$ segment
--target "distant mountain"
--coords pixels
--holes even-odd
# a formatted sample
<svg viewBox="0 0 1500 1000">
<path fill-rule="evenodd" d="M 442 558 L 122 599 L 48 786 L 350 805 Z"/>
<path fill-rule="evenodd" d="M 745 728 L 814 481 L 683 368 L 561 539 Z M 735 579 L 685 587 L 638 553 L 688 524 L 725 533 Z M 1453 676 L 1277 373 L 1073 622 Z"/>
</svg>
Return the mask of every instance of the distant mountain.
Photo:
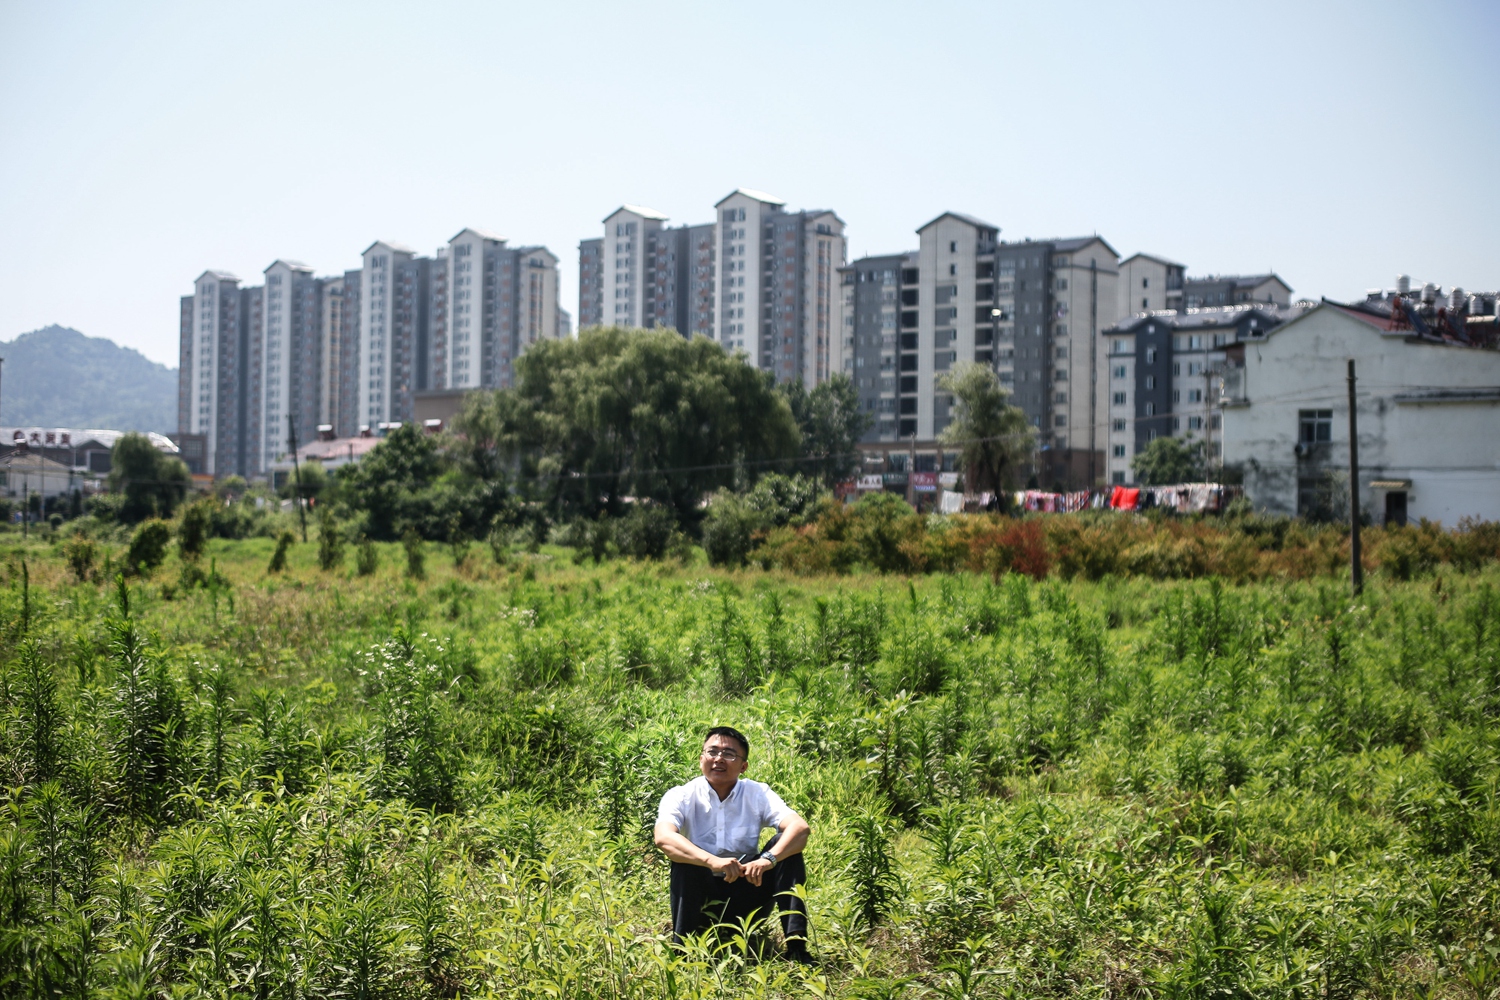
<svg viewBox="0 0 1500 1000">
<path fill-rule="evenodd" d="M 0 425 L 114 429 L 176 433 L 177 372 L 104 338 L 89 337 L 73 329 L 53 325 L 0 343 Z"/>
</svg>

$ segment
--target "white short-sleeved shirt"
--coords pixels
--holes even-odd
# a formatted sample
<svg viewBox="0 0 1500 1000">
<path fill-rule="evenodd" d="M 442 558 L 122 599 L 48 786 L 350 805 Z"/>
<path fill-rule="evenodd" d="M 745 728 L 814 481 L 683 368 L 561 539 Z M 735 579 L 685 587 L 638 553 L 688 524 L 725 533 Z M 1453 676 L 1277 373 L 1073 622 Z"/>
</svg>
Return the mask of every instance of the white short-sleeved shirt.
<svg viewBox="0 0 1500 1000">
<path fill-rule="evenodd" d="M 722 802 L 704 777 L 699 776 L 688 783 L 671 789 L 661 799 L 656 822 L 673 826 L 692 843 L 713 855 L 721 857 L 740 856 L 758 851 L 761 831 L 765 828 L 778 828 L 794 813 L 767 784 L 740 778 L 729 795 Z"/>
</svg>

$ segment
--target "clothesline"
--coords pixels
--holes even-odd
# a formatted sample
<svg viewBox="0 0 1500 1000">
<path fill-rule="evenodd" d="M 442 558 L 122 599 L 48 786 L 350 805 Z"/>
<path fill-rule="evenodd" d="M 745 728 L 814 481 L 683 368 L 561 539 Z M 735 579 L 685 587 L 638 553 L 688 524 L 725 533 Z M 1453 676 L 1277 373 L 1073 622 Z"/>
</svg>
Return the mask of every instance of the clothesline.
<svg viewBox="0 0 1500 1000">
<path fill-rule="evenodd" d="M 1129 487 L 1118 485 L 1106 488 L 1058 493 L 1036 490 L 1016 491 L 1014 501 L 1017 509 L 1031 512 L 1068 513 L 1091 509 L 1109 509 L 1133 511 L 1157 508 L 1182 513 L 1217 513 L 1223 511 L 1229 500 L 1242 493 L 1242 487 L 1211 483 L 1188 483 L 1153 487 Z"/>
</svg>

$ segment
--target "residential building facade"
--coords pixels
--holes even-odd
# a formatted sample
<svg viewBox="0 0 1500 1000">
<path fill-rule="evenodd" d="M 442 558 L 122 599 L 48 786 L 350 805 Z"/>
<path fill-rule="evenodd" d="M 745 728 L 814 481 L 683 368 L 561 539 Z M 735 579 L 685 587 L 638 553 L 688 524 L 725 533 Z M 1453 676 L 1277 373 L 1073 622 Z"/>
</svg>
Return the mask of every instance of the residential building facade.
<svg viewBox="0 0 1500 1000">
<path fill-rule="evenodd" d="M 1248 303 L 1260 303 L 1283 306 L 1290 306 L 1292 289 L 1274 272 L 1254 275 L 1219 275 L 1185 279 L 1184 298 L 1185 308 L 1207 308 Z"/>
<path fill-rule="evenodd" d="M 1176 311 L 1185 308 L 1185 266 L 1153 255 L 1138 253 L 1119 262 L 1119 299 L 1116 315 L 1121 319 L 1140 313 L 1168 310 Z"/>
<path fill-rule="evenodd" d="M 1500 436 L 1479 431 L 1500 425 L 1500 350 L 1417 328 L 1407 313 L 1409 300 L 1398 309 L 1324 302 L 1269 331 L 1261 342 L 1236 344 L 1229 353 L 1222 397 L 1225 460 L 1243 465 L 1246 495 L 1256 507 L 1275 513 L 1347 519 L 1350 426 L 1347 362 L 1355 363 L 1360 478 L 1357 485 L 1361 512 L 1377 523 L 1400 523 L 1424 518 L 1452 528 L 1465 518 L 1500 520 Z"/>
<path fill-rule="evenodd" d="M 1179 436 L 1204 444 L 1206 461 L 1217 466 L 1222 455 L 1219 381 L 1233 345 L 1259 342 L 1274 328 L 1302 311 L 1291 307 L 1243 305 L 1217 308 L 1150 312 L 1127 319 L 1104 331 L 1106 369 L 1101 381 L 1107 401 L 1100 411 L 1108 422 L 1106 468 L 1109 483 L 1128 484 L 1137 481 L 1131 465 L 1135 456 L 1157 437 Z"/>
<path fill-rule="evenodd" d="M 847 261 L 843 221 L 831 210 L 785 211 L 785 202 L 762 192 L 739 188 L 716 203 L 718 262 L 717 295 L 714 336 L 726 349 L 743 352 L 752 366 L 771 373 L 779 383 L 799 379 L 809 388 L 830 377 L 837 359 L 841 305 L 837 295 L 838 271 Z"/>
<path fill-rule="evenodd" d="M 265 269 L 263 286 L 242 289 L 235 275 L 206 271 L 180 303 L 179 434 L 202 450 L 201 471 L 212 476 L 261 476 L 285 452 L 292 431 L 300 444 L 327 433 L 350 438 L 414 419 L 416 393 L 435 390 L 509 387 L 515 359 L 535 341 L 560 336 L 557 260 L 544 246 L 509 248 L 503 239 L 477 229 L 464 229 L 431 258 L 391 241 L 376 241 L 362 253 L 362 266 L 338 276 L 317 279 L 306 265 L 280 259 Z"/>
<path fill-rule="evenodd" d="M 1041 476 L 1085 486 L 1102 473 L 1096 373 L 1102 369 L 1100 332 L 1114 322 L 1117 311 L 1117 255 L 1102 237 L 1001 242 L 997 226 L 961 213 L 947 212 L 918 229 L 919 248 L 911 253 L 864 258 L 841 270 L 841 366 L 855 381 L 863 408 L 878 419 L 866 441 L 934 440 L 951 421 L 951 397 L 941 389 L 943 377 L 957 365 L 973 361 L 993 368 L 1037 433 Z"/>
</svg>

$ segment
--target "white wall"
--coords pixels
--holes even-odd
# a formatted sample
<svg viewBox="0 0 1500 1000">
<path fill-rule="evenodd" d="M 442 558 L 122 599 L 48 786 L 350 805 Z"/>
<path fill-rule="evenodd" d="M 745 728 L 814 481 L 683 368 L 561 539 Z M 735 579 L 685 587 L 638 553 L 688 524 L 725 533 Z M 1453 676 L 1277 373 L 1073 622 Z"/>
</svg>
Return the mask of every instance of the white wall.
<svg viewBox="0 0 1500 1000">
<path fill-rule="evenodd" d="M 1408 342 L 1403 333 L 1387 333 L 1332 306 L 1324 305 L 1271 331 L 1265 340 L 1245 345 L 1243 405 L 1225 404 L 1223 437 L 1226 462 L 1245 464 L 1247 494 L 1257 507 L 1280 513 L 1297 513 L 1297 477 L 1317 475 L 1321 469 L 1347 469 L 1348 457 L 1347 358 L 1356 359 L 1362 504 L 1378 523 L 1384 515 L 1382 493 L 1367 486 L 1371 480 L 1410 479 L 1409 517 L 1427 517 L 1451 526 L 1465 515 L 1500 521 L 1500 405 L 1495 402 L 1421 403 L 1410 400 L 1436 390 L 1500 389 L 1500 353 L 1439 344 Z M 1326 459 L 1320 467 L 1297 460 L 1298 412 L 1305 409 L 1332 410 L 1332 440 L 1321 449 Z"/>
</svg>

